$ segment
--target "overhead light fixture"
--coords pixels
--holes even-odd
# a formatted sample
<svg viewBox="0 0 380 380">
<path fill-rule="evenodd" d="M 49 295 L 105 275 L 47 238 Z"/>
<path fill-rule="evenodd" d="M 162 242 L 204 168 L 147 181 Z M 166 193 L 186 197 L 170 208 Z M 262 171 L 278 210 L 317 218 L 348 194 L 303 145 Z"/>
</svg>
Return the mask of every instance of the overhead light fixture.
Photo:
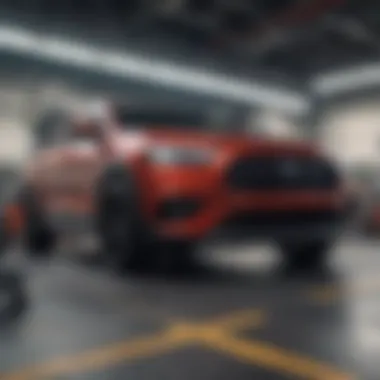
<svg viewBox="0 0 380 380">
<path fill-rule="evenodd" d="M 380 62 L 371 64 L 363 65 L 351 68 L 318 75 L 312 82 L 312 90 L 317 94 L 323 96 L 329 96 L 365 88 L 380 84 Z"/>
<path fill-rule="evenodd" d="M 268 106 L 295 114 L 304 114 L 309 109 L 309 101 L 299 93 L 257 83 L 250 80 L 243 80 L 209 71 L 196 70 L 192 68 L 130 54 L 99 48 L 86 44 L 54 37 L 15 27 L 0 25 L 0 51 L 19 53 L 73 66 L 105 73 L 120 77 L 139 80 L 174 88 L 190 91 L 201 94 L 216 96 L 250 105 Z"/>
</svg>

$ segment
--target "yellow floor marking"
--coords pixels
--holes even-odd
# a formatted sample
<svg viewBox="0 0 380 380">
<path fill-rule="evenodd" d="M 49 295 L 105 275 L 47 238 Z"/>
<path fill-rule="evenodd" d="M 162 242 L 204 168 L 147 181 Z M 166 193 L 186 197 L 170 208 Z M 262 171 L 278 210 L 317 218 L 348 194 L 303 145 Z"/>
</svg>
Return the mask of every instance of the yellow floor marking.
<svg viewBox="0 0 380 380">
<path fill-rule="evenodd" d="M 74 356 L 57 358 L 47 362 L 18 371 L 0 376 L 0 380 L 41 380 L 63 375 L 74 375 L 80 373 L 105 369 L 124 362 L 145 357 L 163 354 L 192 345 L 199 345 L 210 348 L 216 351 L 225 353 L 247 363 L 262 367 L 268 370 L 290 374 L 297 378 L 315 380 L 352 380 L 350 376 L 340 371 L 326 365 L 280 348 L 265 343 L 238 338 L 233 334 L 248 328 L 260 328 L 266 321 L 266 315 L 262 312 L 255 309 L 230 314 L 207 322 L 199 323 L 184 322 L 175 324 L 158 333 L 131 341 L 118 343 L 84 352 Z"/>
<path fill-rule="evenodd" d="M 247 328 L 257 327 L 261 327 L 265 323 L 266 319 L 265 313 L 259 310 L 241 310 L 243 311 L 236 312 L 214 319 L 210 324 L 211 328 L 225 329 L 232 330 L 241 330 Z"/>
<path fill-rule="evenodd" d="M 225 329 L 236 326 L 242 329 L 250 327 L 258 327 L 265 322 L 265 315 L 261 311 L 253 310 L 237 312 L 212 322 L 195 324 L 183 322 L 174 324 L 167 329 L 159 333 L 134 340 L 113 344 L 103 347 L 87 351 L 74 356 L 64 357 L 59 358 L 9 374 L 0 375 L 0 380 L 39 380 L 54 376 L 79 373 L 79 372 L 92 371 L 112 366 L 122 362 L 145 357 L 153 356 L 159 354 L 188 345 L 199 340 L 200 336 L 212 327 L 215 328 Z"/>
<path fill-rule="evenodd" d="M 113 344 L 96 349 L 91 349 L 83 353 L 76 355 L 65 357 L 59 357 L 50 361 L 18 371 L 0 376 L 0 380 L 39 380 L 56 376 L 70 375 L 82 372 L 99 370 L 110 367 L 119 363 L 143 357 L 148 357 L 177 348 L 185 343 L 184 339 L 179 339 L 174 335 L 167 334 L 166 331 L 155 335 L 145 337 L 135 340 Z"/>
<path fill-rule="evenodd" d="M 349 283 L 342 282 L 339 286 L 339 284 L 326 285 L 318 286 L 308 292 L 308 297 L 315 303 L 323 305 L 327 305 L 339 300 L 345 296 L 364 296 L 372 293 L 372 292 L 380 290 L 380 276 L 374 276 L 363 280 L 359 280 L 351 279 Z"/>
<path fill-rule="evenodd" d="M 268 369 L 295 377 L 303 379 L 316 380 L 350 380 L 354 378 L 351 375 L 325 364 L 289 351 L 268 343 L 243 339 L 238 339 L 231 336 L 222 336 L 208 342 L 208 346 L 212 349 L 223 352 L 234 357 L 240 361 L 260 367 Z"/>
</svg>

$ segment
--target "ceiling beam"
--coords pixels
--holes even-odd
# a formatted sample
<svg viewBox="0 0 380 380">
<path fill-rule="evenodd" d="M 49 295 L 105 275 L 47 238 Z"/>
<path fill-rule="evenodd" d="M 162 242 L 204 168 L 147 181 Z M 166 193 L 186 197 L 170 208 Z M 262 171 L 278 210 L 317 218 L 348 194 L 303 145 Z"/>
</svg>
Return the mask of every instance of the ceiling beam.
<svg viewBox="0 0 380 380">
<path fill-rule="evenodd" d="M 221 98 L 253 106 L 263 106 L 277 108 L 289 113 L 298 114 L 308 112 L 310 104 L 305 94 L 260 82 L 250 78 L 240 79 L 233 76 L 211 71 L 203 71 L 177 64 L 173 62 L 165 62 L 149 57 L 144 57 L 120 51 L 113 51 L 86 44 L 54 37 L 46 34 L 42 34 L 29 30 L 2 25 L 0 29 L 0 51 L 20 54 L 24 56 L 46 60 L 50 62 L 72 66 L 82 69 L 91 70 L 123 79 L 136 80 L 155 85 L 159 85 L 192 92 Z"/>
</svg>

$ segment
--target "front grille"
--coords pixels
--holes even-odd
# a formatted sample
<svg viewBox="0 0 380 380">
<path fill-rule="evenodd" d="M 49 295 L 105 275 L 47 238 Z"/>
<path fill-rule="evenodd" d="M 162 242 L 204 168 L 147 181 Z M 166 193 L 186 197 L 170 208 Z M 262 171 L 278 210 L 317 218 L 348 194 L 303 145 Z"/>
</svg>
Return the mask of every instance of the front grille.
<svg viewBox="0 0 380 380">
<path fill-rule="evenodd" d="M 230 187 L 241 190 L 292 190 L 315 189 L 331 189 L 337 186 L 338 182 L 338 177 L 336 172 L 332 166 L 325 161 L 319 159 L 306 157 L 245 157 L 236 161 L 228 171 L 226 179 Z"/>
<path fill-rule="evenodd" d="M 260 228 L 287 227 L 301 227 L 340 222 L 341 216 L 337 211 L 330 210 L 310 211 L 292 211 L 259 212 L 241 213 L 236 215 L 232 215 L 225 220 L 222 227 L 230 229 L 249 228 L 255 229 Z"/>
<path fill-rule="evenodd" d="M 173 198 L 164 200 L 159 206 L 157 211 L 157 215 L 159 219 L 164 220 L 175 220 L 187 218 L 193 216 L 197 213 L 201 206 L 200 200 L 193 198 L 182 197 L 180 198 Z"/>
</svg>

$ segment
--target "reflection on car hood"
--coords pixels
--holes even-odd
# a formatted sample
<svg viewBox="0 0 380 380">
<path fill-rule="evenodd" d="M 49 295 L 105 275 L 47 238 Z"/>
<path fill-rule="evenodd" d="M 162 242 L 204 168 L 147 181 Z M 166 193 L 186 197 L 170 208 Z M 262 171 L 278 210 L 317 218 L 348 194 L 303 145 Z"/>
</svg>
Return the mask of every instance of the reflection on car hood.
<svg viewBox="0 0 380 380">
<path fill-rule="evenodd" d="M 310 143 L 291 140 L 276 139 L 268 139 L 261 137 L 257 137 L 244 133 L 203 132 L 184 130 L 167 130 L 163 129 L 159 130 L 138 132 L 124 132 L 117 140 L 120 148 L 139 150 L 146 146 L 148 148 L 157 145 L 171 145 L 198 148 L 206 148 L 219 149 L 229 151 L 251 151 L 258 154 L 272 155 L 293 154 L 308 155 L 316 153 L 317 149 Z"/>
</svg>

